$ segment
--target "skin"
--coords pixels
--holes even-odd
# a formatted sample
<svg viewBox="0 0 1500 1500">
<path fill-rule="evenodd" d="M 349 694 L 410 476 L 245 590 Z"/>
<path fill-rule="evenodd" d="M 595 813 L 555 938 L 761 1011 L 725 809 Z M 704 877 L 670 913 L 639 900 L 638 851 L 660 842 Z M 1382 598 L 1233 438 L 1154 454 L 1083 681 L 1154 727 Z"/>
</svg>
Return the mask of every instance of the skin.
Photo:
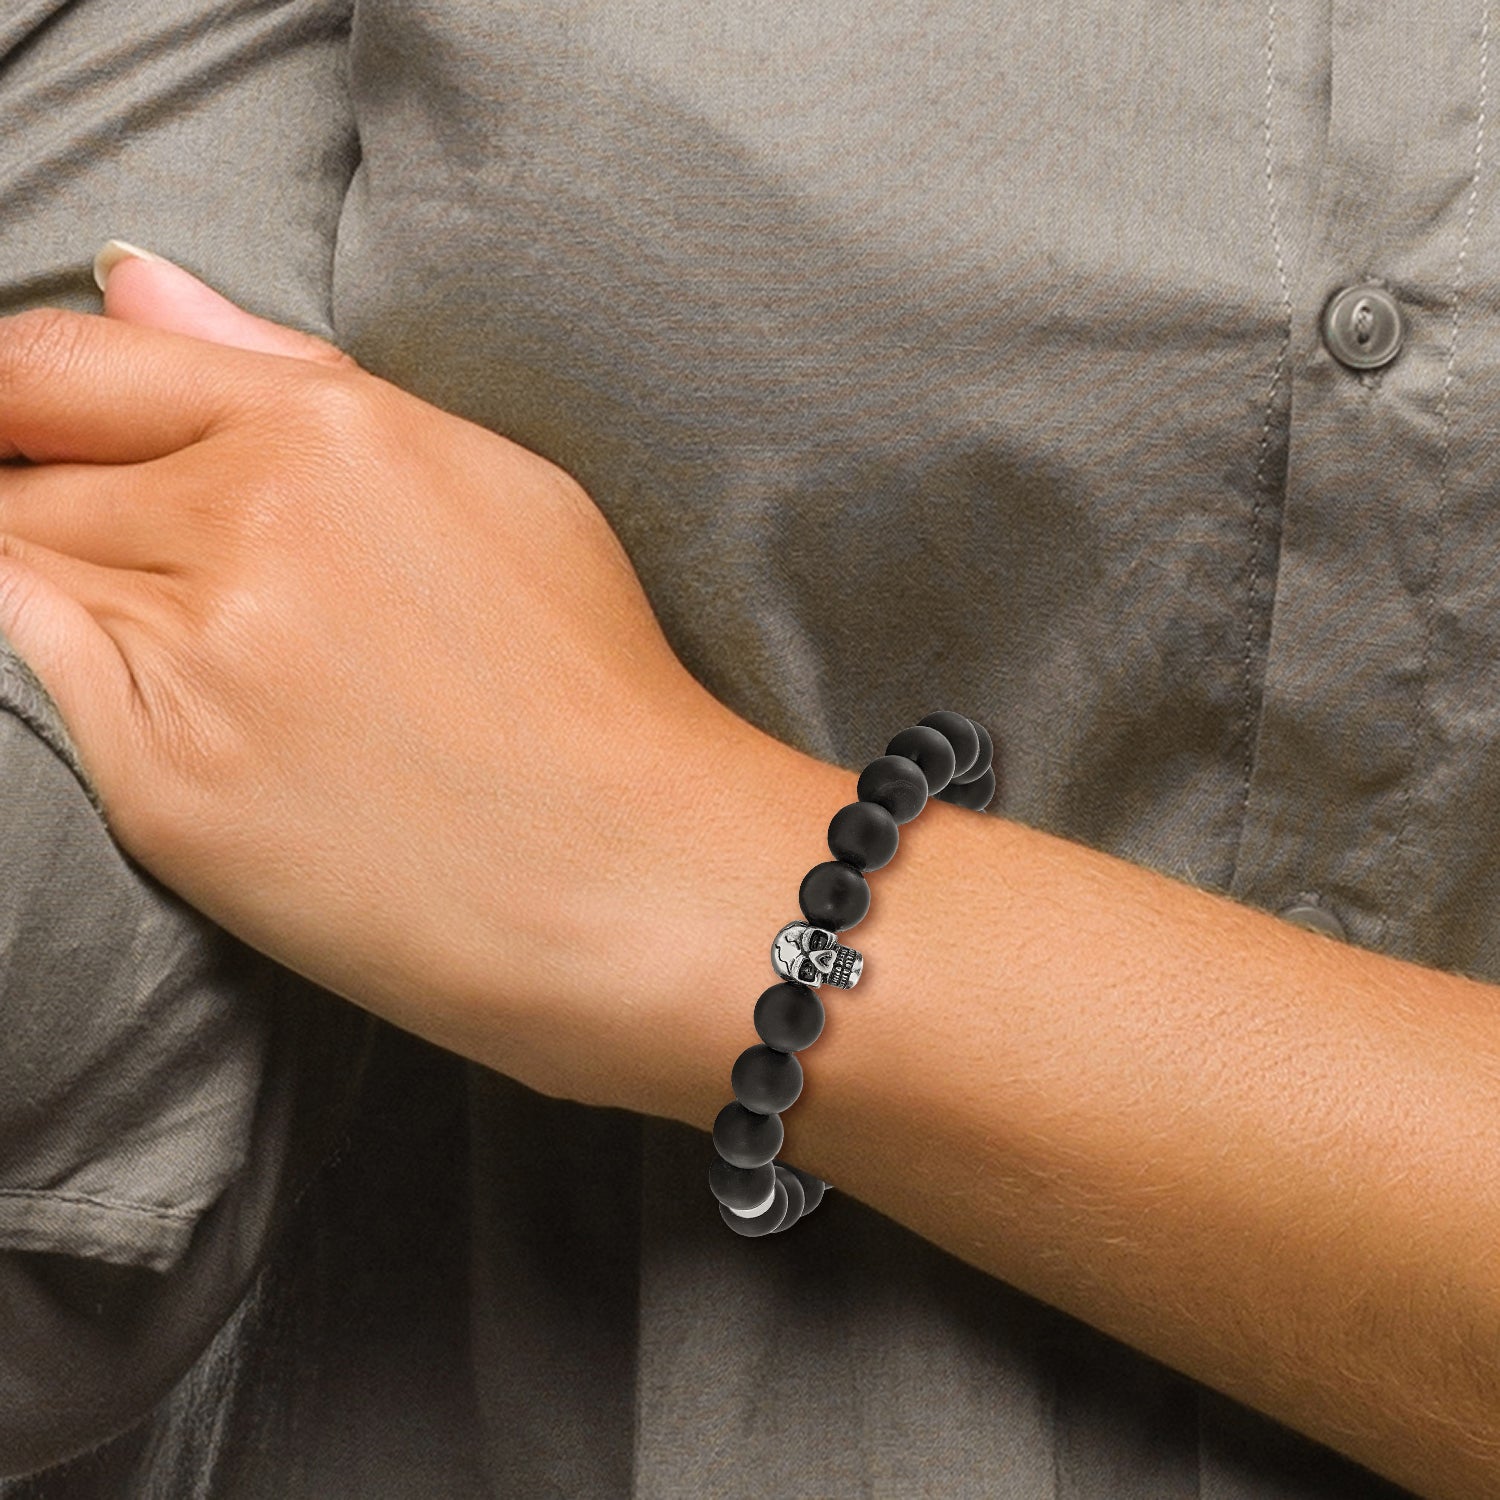
<svg viewBox="0 0 1500 1500">
<path fill-rule="evenodd" d="M 28 460 L 0 469 L 0 626 L 57 701 L 122 846 L 151 873 L 247 942 L 365 1008 L 553 1097 L 654 1113 L 710 1130 L 769 972 L 765 957 L 853 777 L 766 736 L 700 688 L 670 650 L 620 543 L 586 493 L 552 464 L 367 374 L 328 344 L 246 315 L 180 269 L 127 259 L 110 274 L 103 319 L 46 310 L 0 320 L 0 454 Z M 872 911 L 844 940 L 868 952 L 859 988 L 829 1007 L 781 1154 L 973 1265 L 1048 1301 L 1435 1500 L 1500 1494 L 1500 988 L 1334 943 L 1222 898 L 1013 822 L 932 803 L 873 882 Z M 640 931 L 671 920 L 689 949 L 723 955 L 712 979 L 664 974 L 641 953 Z M 965 940 L 932 946 L 961 911 Z"/>
<path fill-rule="evenodd" d="M 624 551 L 599 509 L 564 471 L 499 436 L 404 393 L 319 340 L 248 317 L 184 272 L 130 258 L 115 268 L 103 319 L 40 308 L 0 322 L 0 457 L 30 460 L 0 474 L 0 625 L 55 698 L 122 846 L 156 877 L 240 937 L 321 984 L 445 1045 L 485 1055 L 524 1082 L 557 1084 L 542 1037 L 585 978 L 547 955 L 596 949 L 600 914 L 620 905 L 620 884 L 647 881 L 663 853 L 646 836 L 669 786 L 715 790 L 702 751 L 734 718 L 685 671 L 664 637 Z M 460 1000 L 470 963 L 511 977 L 505 1012 L 475 1017 Z M 155 327 L 150 321 L 186 282 L 196 289 Z M 433 955 L 454 955 L 436 986 Z"/>
</svg>

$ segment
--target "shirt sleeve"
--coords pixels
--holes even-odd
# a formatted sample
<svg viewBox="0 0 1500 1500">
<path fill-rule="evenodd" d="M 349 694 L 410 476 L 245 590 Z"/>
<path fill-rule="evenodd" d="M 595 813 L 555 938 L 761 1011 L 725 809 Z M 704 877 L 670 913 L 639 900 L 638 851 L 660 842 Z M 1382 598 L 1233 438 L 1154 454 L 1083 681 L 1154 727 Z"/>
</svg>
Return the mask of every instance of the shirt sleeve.
<svg viewBox="0 0 1500 1500">
<path fill-rule="evenodd" d="M 199 1219 L 241 1167 L 264 1063 L 267 1016 L 264 999 L 243 981 L 251 951 L 155 881 L 115 845 L 55 709 L 17 657 L 6 656 L 0 672 L 0 838 L 6 878 L 0 889 L 0 1249 L 58 1253 L 166 1272 L 183 1255 Z"/>
<path fill-rule="evenodd" d="M 31 1251 L 0 1252 L 0 1480 L 35 1474 L 97 1447 L 145 1421 L 233 1317 L 308 1187 L 343 1138 L 379 1025 L 374 1017 L 268 961 L 260 979 L 269 1015 L 266 1062 L 245 1145 L 245 1164 L 198 1220 L 188 1245 L 166 1273 L 85 1256 Z"/>
<path fill-rule="evenodd" d="M 118 848 L 55 706 L 28 668 L 0 642 L 0 850 L 6 877 L 0 888 L 0 1476 L 27 1473 L 95 1446 L 143 1417 L 186 1370 L 237 1306 L 294 1196 L 329 1148 L 332 1110 L 350 1085 L 371 1017 L 243 944 L 163 887 Z"/>
</svg>

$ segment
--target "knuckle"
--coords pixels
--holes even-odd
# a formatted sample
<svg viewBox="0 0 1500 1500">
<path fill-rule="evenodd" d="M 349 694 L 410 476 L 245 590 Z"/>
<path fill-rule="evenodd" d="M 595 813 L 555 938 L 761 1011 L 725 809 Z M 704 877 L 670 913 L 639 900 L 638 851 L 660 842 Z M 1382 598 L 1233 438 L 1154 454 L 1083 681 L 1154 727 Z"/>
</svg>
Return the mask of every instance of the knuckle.
<svg viewBox="0 0 1500 1500">
<path fill-rule="evenodd" d="M 335 369 L 346 370 L 360 369 L 353 357 L 329 341 L 315 335 L 310 335 L 314 355 L 319 362 Z"/>
<path fill-rule="evenodd" d="M 310 365 L 251 416 L 242 420 L 240 434 L 248 453 L 263 449 L 275 451 L 274 463 L 256 459 L 227 467 L 225 482 L 195 487 L 183 502 L 185 517 L 221 558 L 248 563 L 285 535 L 285 528 L 316 529 L 324 512 L 334 508 L 342 488 L 358 494 L 368 488 L 370 455 L 382 437 L 378 421 L 372 418 L 370 398 L 359 388 L 362 378 Z"/>
<path fill-rule="evenodd" d="M 330 367 L 318 370 L 304 393 L 304 412 L 319 432 L 360 430 L 368 419 L 372 402 L 371 393 L 361 372 L 351 369 Z"/>
<path fill-rule="evenodd" d="M 19 384 L 42 373 L 55 374 L 64 371 L 76 358 L 82 341 L 84 315 L 51 306 L 28 309 L 0 320 L 0 390 L 13 389 Z"/>
<path fill-rule="evenodd" d="M 361 387 L 371 378 L 355 367 L 339 368 L 320 360 L 284 361 L 288 367 L 277 381 L 268 382 L 260 371 L 245 371 L 243 389 L 235 406 L 234 426 L 245 439 L 267 445 L 285 458 L 320 451 L 340 429 L 365 423 L 369 402 Z"/>
<path fill-rule="evenodd" d="M 287 461 L 281 477 L 298 506 L 299 522 L 316 530 L 328 529 L 342 534 L 346 511 L 357 515 L 368 501 L 372 473 L 399 466 L 403 456 L 398 435 L 405 430 L 378 383 L 360 371 L 321 370 L 307 388 L 294 435 L 283 432 L 282 447 Z M 318 497 L 314 507 L 306 504 L 309 495 Z"/>
</svg>

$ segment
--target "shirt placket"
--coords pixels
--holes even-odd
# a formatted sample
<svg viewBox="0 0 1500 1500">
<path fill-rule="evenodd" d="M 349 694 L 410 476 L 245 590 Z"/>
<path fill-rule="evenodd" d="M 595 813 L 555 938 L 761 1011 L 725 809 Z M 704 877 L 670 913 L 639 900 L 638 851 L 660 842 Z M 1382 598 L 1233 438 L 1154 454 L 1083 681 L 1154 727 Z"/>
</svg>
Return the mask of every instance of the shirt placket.
<svg viewBox="0 0 1500 1500">
<path fill-rule="evenodd" d="M 1494 246 L 1483 167 L 1489 39 L 1487 6 L 1334 0 L 1327 140 L 1305 253 L 1290 277 L 1291 333 L 1282 410 L 1290 413 L 1284 503 L 1260 717 L 1232 895 L 1368 947 L 1410 955 L 1433 944 L 1432 909 L 1445 895 L 1430 879 L 1435 830 L 1450 813 L 1434 795 L 1434 770 L 1443 757 L 1476 749 L 1450 742 L 1442 726 L 1453 671 L 1443 627 L 1464 547 L 1488 547 L 1486 516 L 1457 500 L 1474 485 L 1472 421 L 1459 421 L 1461 385 L 1490 353 L 1474 335 L 1474 291 L 1496 286 Z"/>
</svg>

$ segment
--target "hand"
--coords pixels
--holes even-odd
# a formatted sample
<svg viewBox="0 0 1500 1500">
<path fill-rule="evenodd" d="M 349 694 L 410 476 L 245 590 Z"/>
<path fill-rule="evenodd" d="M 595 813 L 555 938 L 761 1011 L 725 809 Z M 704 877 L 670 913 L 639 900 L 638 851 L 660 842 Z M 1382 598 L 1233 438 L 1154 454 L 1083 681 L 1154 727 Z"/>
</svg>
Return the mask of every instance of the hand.
<svg viewBox="0 0 1500 1500">
<path fill-rule="evenodd" d="M 631 894 L 681 848 L 664 846 L 698 764 L 709 796 L 714 741 L 739 722 L 686 672 L 665 640 L 626 554 L 599 509 L 565 472 L 502 437 L 400 391 L 321 340 L 248 316 L 178 267 L 128 258 L 111 272 L 104 318 L 44 308 L 0 321 L 0 458 L 28 460 L 0 467 L 0 627 L 57 702 L 121 847 L 151 874 L 259 951 L 386 1018 L 556 1095 L 601 1097 L 609 1060 L 600 1025 L 614 941 L 632 922 Z"/>
</svg>

